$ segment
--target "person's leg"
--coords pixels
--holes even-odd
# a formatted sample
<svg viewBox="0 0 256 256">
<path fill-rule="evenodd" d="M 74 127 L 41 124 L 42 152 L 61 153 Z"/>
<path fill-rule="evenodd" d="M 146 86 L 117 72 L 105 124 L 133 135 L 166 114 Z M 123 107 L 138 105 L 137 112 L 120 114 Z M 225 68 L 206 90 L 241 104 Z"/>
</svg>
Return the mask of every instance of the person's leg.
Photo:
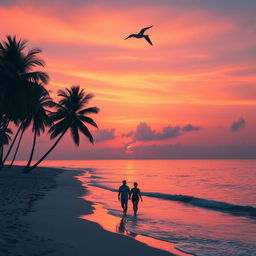
<svg viewBox="0 0 256 256">
<path fill-rule="evenodd" d="M 123 210 L 124 212 L 125 210 L 125 205 L 122 201 L 121 204 L 121 206 Z"/>
<path fill-rule="evenodd" d="M 127 206 L 128 202 L 124 200 L 122 200 L 121 203 L 123 209 L 123 213 L 126 214 L 128 206 L 128 204 Z"/>
<path fill-rule="evenodd" d="M 134 211 L 135 215 L 137 215 L 138 207 L 138 201 L 137 199 L 134 203 Z"/>
<path fill-rule="evenodd" d="M 133 205 L 134 216 L 135 214 L 136 216 L 136 201 L 132 201 Z"/>
</svg>

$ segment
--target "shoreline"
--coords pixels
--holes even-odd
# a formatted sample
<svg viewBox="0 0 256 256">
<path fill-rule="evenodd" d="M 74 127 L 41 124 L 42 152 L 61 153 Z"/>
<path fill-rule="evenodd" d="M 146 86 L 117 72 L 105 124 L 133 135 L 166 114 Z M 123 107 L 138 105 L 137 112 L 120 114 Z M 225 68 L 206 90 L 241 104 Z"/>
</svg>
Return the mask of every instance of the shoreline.
<svg viewBox="0 0 256 256">
<path fill-rule="evenodd" d="M 32 211 L 21 219 L 30 226 L 29 232 L 35 237 L 39 238 L 43 242 L 41 246 L 47 246 L 44 248 L 48 255 L 57 256 L 61 255 L 66 256 L 74 255 L 78 256 L 91 255 L 120 255 L 127 256 L 132 254 L 137 255 L 145 255 L 149 256 L 153 255 L 166 256 L 176 255 L 166 251 L 151 247 L 130 237 L 108 231 L 102 228 L 98 223 L 79 218 L 79 216 L 93 213 L 93 203 L 82 198 L 87 192 L 80 182 L 76 177 L 80 171 L 66 170 L 58 170 L 62 173 L 54 178 L 57 186 L 46 192 L 42 200 L 34 202 Z M 39 253 L 35 254 L 33 250 L 33 254 L 25 253 L 27 255 L 44 255 Z M 41 167 L 45 169 L 51 170 L 55 168 Z M 41 170 L 40 166 L 37 170 Z"/>
<path fill-rule="evenodd" d="M 134 218 L 130 214 L 122 217 L 116 216 L 109 214 L 107 209 L 102 205 L 93 201 L 93 199 L 90 194 L 91 191 L 87 184 L 85 184 L 80 180 L 78 174 L 77 178 L 82 182 L 82 186 L 86 188 L 87 192 L 82 198 L 86 201 L 92 203 L 93 209 L 92 213 L 80 216 L 80 218 L 94 222 L 99 224 L 103 229 L 123 236 L 127 236 L 132 238 L 149 246 L 152 247 L 169 252 L 171 255 L 180 256 L 190 256 L 193 255 L 182 251 L 175 248 L 175 243 L 159 240 L 155 238 L 148 236 L 134 233 L 130 232 L 126 229 L 126 221 L 131 218 Z"/>
<path fill-rule="evenodd" d="M 148 246 L 152 247 L 169 252 L 171 255 L 180 256 L 190 256 L 193 254 L 189 254 L 181 251 L 175 248 L 175 244 L 173 243 L 160 240 L 147 236 L 134 233 L 132 233 L 126 230 L 125 223 L 127 217 L 121 218 L 113 216 L 107 213 L 107 210 L 101 205 L 97 203 L 94 203 L 93 206 L 94 208 L 93 213 L 85 215 L 80 216 L 80 218 L 84 219 L 100 224 L 103 228 L 105 230 L 125 236 L 131 237 L 136 240 L 143 243 L 148 245 Z M 104 217 L 104 224 L 99 218 L 103 215 Z M 106 222 L 105 216 L 107 216 L 107 218 L 108 222 Z M 88 196 L 84 196 L 89 200 Z"/>
</svg>

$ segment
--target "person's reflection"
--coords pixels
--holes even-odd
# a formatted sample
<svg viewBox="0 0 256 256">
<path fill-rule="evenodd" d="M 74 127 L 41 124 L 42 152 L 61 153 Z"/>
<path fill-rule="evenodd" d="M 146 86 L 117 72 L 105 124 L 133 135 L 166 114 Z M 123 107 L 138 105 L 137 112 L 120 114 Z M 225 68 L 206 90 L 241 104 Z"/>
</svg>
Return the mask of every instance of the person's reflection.
<svg viewBox="0 0 256 256">
<path fill-rule="evenodd" d="M 134 239 L 137 235 L 137 234 L 133 232 L 128 232 L 127 230 L 127 234 L 130 236 L 134 237 Z"/>
<path fill-rule="evenodd" d="M 136 230 L 138 226 L 138 220 L 135 216 L 133 219 L 132 217 L 129 223 L 129 224 L 131 228 L 131 229 Z M 127 233 L 128 235 L 134 237 L 134 239 L 137 235 L 137 234 L 131 231 L 128 232 L 127 230 Z"/>
<path fill-rule="evenodd" d="M 123 234 L 127 233 L 126 230 L 125 226 L 126 218 L 121 218 L 119 225 L 117 225 L 117 232 Z"/>
<path fill-rule="evenodd" d="M 125 217 L 123 218 L 121 218 L 120 222 L 117 226 L 116 229 L 118 233 L 131 236 L 135 238 L 137 235 L 137 234 L 131 231 L 126 230 L 126 228 L 127 218 Z M 136 218 L 132 219 L 131 222 L 134 229 L 137 225 L 136 221 L 137 222 Z"/>
</svg>

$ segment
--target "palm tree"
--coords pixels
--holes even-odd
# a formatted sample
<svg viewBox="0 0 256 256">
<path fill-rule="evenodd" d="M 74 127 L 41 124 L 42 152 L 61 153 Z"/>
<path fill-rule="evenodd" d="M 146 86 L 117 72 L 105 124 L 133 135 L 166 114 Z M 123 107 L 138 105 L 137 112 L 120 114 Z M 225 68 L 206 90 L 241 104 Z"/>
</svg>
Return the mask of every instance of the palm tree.
<svg viewBox="0 0 256 256">
<path fill-rule="evenodd" d="M 5 162 L 9 155 L 19 134 L 22 129 L 23 122 L 22 121 L 20 125 L 18 121 L 16 124 L 16 126 L 19 126 L 19 128 L 18 128 L 14 137 L 10 146 L 9 147 L 4 159 L 3 158 L 3 163 Z"/>
<path fill-rule="evenodd" d="M 44 61 L 37 57 L 41 50 L 36 48 L 26 51 L 27 40 L 17 40 L 16 37 L 7 36 L 7 40 L 0 43 L 0 116 L 4 118 L 4 122 L 3 127 L 7 129 L 9 121 L 22 122 L 28 117 L 30 113 L 35 107 L 37 103 L 34 96 L 41 91 L 46 89 L 43 86 L 48 83 L 48 76 L 45 72 L 39 71 L 33 71 L 34 68 L 39 66 L 44 67 Z M 4 160 L 6 160 L 10 152 L 10 149 Z M 12 144 L 13 147 L 14 142 Z"/>
<path fill-rule="evenodd" d="M 11 162 L 11 163 L 8 168 L 11 168 L 16 158 L 17 153 L 20 146 L 21 141 L 24 133 L 25 132 L 25 128 L 23 126 L 21 133 L 20 138 L 19 138 L 17 146 L 15 152 L 13 156 L 13 158 Z"/>
<path fill-rule="evenodd" d="M 45 72 L 39 71 L 32 71 L 33 67 L 39 66 L 44 67 L 44 61 L 36 56 L 42 51 L 36 48 L 29 50 L 26 54 L 25 49 L 27 41 L 21 40 L 17 40 L 16 37 L 7 36 L 7 40 L 0 44 L 0 73 L 1 103 L 0 108 L 1 112 L 6 113 L 7 117 L 12 120 L 19 119 L 22 117 L 26 118 L 32 107 L 35 103 L 33 100 L 33 95 L 37 89 L 42 90 L 41 85 L 47 84 L 48 80 L 48 76 Z"/>
<path fill-rule="evenodd" d="M 9 167 L 11 167 L 12 166 L 14 161 L 15 161 L 16 155 L 20 145 L 21 140 L 25 130 L 32 124 L 32 130 L 34 134 L 32 148 L 28 162 L 25 168 L 24 169 L 28 168 L 30 166 L 33 156 L 35 148 L 36 140 L 36 138 L 40 136 L 41 132 L 43 133 L 45 130 L 46 125 L 47 127 L 51 126 L 53 122 L 49 115 L 50 111 L 45 108 L 52 107 L 54 103 L 53 102 L 49 95 L 49 94 L 44 91 L 41 91 L 41 95 L 39 95 L 38 103 L 37 108 L 33 110 L 33 111 L 27 119 L 23 122 L 21 135 L 12 161 Z"/>
<path fill-rule="evenodd" d="M 51 127 L 49 131 L 51 134 L 51 140 L 59 136 L 53 145 L 43 156 L 36 164 L 29 168 L 26 172 L 30 171 L 40 164 L 45 158 L 56 146 L 68 130 L 70 130 L 72 138 L 76 146 L 79 146 L 80 139 L 79 132 L 80 132 L 93 144 L 94 140 L 90 132 L 85 123 L 87 123 L 97 128 L 97 125 L 92 118 L 84 115 L 93 113 L 97 114 L 100 110 L 96 107 L 84 108 L 87 104 L 89 100 L 93 98 L 93 94 L 85 94 L 84 90 L 77 86 L 72 86 L 70 89 L 60 90 L 58 94 L 60 98 L 59 102 L 54 104 L 57 112 L 53 112 L 51 116 L 56 123 Z"/>
<path fill-rule="evenodd" d="M 2 164 L 3 154 L 4 145 L 8 145 L 10 140 L 11 140 L 10 134 L 12 134 L 12 131 L 8 128 L 6 128 L 5 123 L 4 125 L 1 121 L 0 126 L 0 135 L 1 139 L 0 144 L 0 161 Z"/>
<path fill-rule="evenodd" d="M 36 142 L 36 138 L 40 136 L 41 132 L 43 133 L 45 131 L 45 127 L 50 127 L 53 123 L 52 118 L 49 116 L 50 112 L 47 108 L 48 107 L 52 107 L 54 104 L 52 100 L 49 95 L 43 92 L 42 93 L 42 94 L 38 100 L 38 107 L 36 111 L 32 113 L 32 114 L 29 121 L 28 119 L 28 123 L 33 123 L 32 126 L 32 130 L 34 134 L 33 142 L 32 147 L 31 153 L 27 164 L 25 168 L 26 169 L 30 167 L 31 162 L 33 158 Z"/>
</svg>

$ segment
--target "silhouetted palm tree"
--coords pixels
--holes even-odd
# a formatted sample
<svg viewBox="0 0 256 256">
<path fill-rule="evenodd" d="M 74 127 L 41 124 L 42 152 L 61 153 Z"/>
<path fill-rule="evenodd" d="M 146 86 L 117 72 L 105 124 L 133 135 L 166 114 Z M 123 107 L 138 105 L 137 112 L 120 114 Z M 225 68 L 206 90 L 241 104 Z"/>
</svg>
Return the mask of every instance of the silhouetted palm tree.
<svg viewBox="0 0 256 256">
<path fill-rule="evenodd" d="M 21 141 L 23 137 L 24 131 L 25 133 L 25 129 L 26 128 L 22 127 L 21 132 L 20 139 L 19 137 L 18 143 L 16 147 L 15 154 L 14 152 L 13 158 L 10 165 L 9 164 L 9 168 L 11 168 L 16 158 L 17 153 L 20 146 Z"/>
<path fill-rule="evenodd" d="M 46 89 L 42 86 L 48 83 L 48 76 L 45 72 L 39 71 L 33 71 L 34 68 L 39 66 L 44 67 L 44 61 L 37 57 L 41 50 L 36 48 L 26 51 L 26 47 L 27 41 L 21 40 L 17 40 L 16 37 L 7 36 L 7 40 L 0 43 L 0 115 L 3 119 L 3 129 L 7 128 L 10 121 L 21 122 L 27 118 L 36 105 L 35 95 Z M 6 160 L 10 152 L 9 151 L 4 160 Z"/>
<path fill-rule="evenodd" d="M 8 128 L 6 128 L 5 123 L 4 125 L 1 121 L 0 126 L 0 135 L 1 139 L 0 144 L 0 162 L 2 162 L 3 155 L 4 145 L 8 145 L 10 140 L 11 140 L 10 134 L 12 134 L 12 131 Z"/>
<path fill-rule="evenodd" d="M 0 117 L 0 171 L 3 165 L 3 156 L 4 146 L 8 141 L 7 145 L 11 139 L 9 135 L 8 134 L 8 122 L 5 115 L 3 114 L 1 114 Z"/>
<path fill-rule="evenodd" d="M 49 94 L 44 91 L 42 91 L 40 96 L 38 100 L 38 104 L 37 108 L 35 108 L 28 118 L 23 122 L 21 135 L 12 161 L 9 167 L 11 167 L 12 166 L 17 154 L 24 131 L 32 124 L 32 130 L 34 134 L 32 148 L 28 162 L 25 168 L 24 169 L 28 168 L 30 166 L 33 156 L 35 148 L 36 142 L 36 138 L 40 136 L 40 134 L 44 132 L 45 131 L 45 127 L 47 127 L 51 126 L 53 122 L 49 115 L 50 111 L 46 108 L 52 107 L 54 103 L 53 102 L 49 95 Z"/>
<path fill-rule="evenodd" d="M 52 118 L 49 116 L 50 112 L 47 108 L 52 107 L 54 104 L 52 100 L 49 95 L 43 92 L 41 96 L 38 100 L 38 108 L 33 112 L 28 120 L 27 120 L 25 125 L 32 123 L 32 130 L 34 134 L 33 142 L 32 147 L 31 153 L 27 164 L 25 168 L 26 169 L 30 167 L 31 161 L 32 161 L 36 143 L 36 138 L 40 136 L 40 134 L 44 132 L 45 131 L 45 127 L 50 127 L 53 123 Z"/>
<path fill-rule="evenodd" d="M 16 140 L 22 128 L 23 121 L 22 123 L 21 121 L 21 125 L 18 121 L 15 125 L 19 127 L 17 130 L 15 135 L 13 139 L 12 138 L 12 142 L 10 146 L 9 147 L 4 159 L 3 158 L 3 163 L 5 162 L 9 155 L 12 149 L 12 147 L 13 147 Z"/>
<path fill-rule="evenodd" d="M 21 40 L 17 40 L 16 37 L 7 36 L 7 41 L 0 43 L 0 75 L 1 103 L 0 108 L 1 112 L 5 113 L 9 119 L 20 119 L 27 116 L 34 104 L 33 97 L 34 92 L 39 89 L 39 90 L 43 89 L 41 85 L 47 84 L 48 80 L 48 76 L 45 72 L 39 71 L 32 71 L 33 67 L 40 66 L 44 67 L 44 61 L 36 56 L 42 51 L 36 48 L 25 52 L 27 41 Z"/>
<path fill-rule="evenodd" d="M 61 98 L 58 103 L 55 103 L 56 112 L 53 112 L 51 116 L 56 123 L 51 127 L 49 131 L 51 134 L 51 140 L 59 136 L 53 145 L 43 156 L 38 162 L 26 171 L 26 173 L 30 171 L 42 162 L 45 158 L 56 146 L 63 136 L 64 136 L 68 129 L 70 129 L 73 141 L 78 147 L 80 139 L 79 132 L 80 132 L 88 138 L 91 143 L 93 143 L 93 138 L 90 132 L 85 123 L 87 123 L 97 128 L 97 125 L 92 118 L 84 115 L 93 113 L 97 114 L 100 110 L 96 107 L 84 108 L 88 101 L 93 98 L 93 94 L 85 94 L 84 89 L 80 90 L 80 86 L 72 86 L 70 89 L 60 90 L 58 94 Z"/>
</svg>

